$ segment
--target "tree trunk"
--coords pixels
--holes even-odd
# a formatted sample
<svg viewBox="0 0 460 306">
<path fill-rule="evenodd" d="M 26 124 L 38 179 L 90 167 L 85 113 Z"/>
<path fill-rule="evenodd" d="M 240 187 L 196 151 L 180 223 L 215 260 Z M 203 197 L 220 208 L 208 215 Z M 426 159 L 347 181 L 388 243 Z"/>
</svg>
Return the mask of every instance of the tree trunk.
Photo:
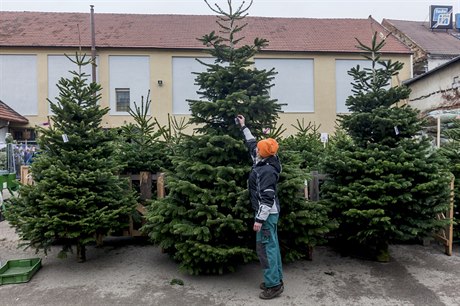
<svg viewBox="0 0 460 306">
<path fill-rule="evenodd" d="M 86 261 L 86 249 L 85 245 L 82 245 L 78 240 L 77 245 L 77 261 L 80 263 L 82 263 Z"/>
</svg>

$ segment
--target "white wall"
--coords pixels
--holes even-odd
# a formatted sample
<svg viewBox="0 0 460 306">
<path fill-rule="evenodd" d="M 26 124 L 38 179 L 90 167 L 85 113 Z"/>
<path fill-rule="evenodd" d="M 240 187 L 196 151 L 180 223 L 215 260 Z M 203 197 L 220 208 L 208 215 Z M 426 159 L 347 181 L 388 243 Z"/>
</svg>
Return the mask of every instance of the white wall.
<svg viewBox="0 0 460 306">
<path fill-rule="evenodd" d="M 134 101 L 139 107 L 141 104 L 141 97 L 146 97 L 150 88 L 150 60 L 149 56 L 109 56 L 109 68 L 110 92 L 109 96 L 110 104 L 110 115 L 128 115 L 128 112 L 116 112 L 116 88 L 130 88 L 130 107 L 134 109 Z M 151 109 L 150 112 L 155 111 Z"/>
<path fill-rule="evenodd" d="M 454 95 L 454 90 L 460 88 L 460 63 L 459 61 L 424 77 L 408 85 L 411 90 L 409 98 L 409 105 L 423 112 L 439 108 L 443 106 L 446 107 L 455 103 L 455 99 L 450 101 L 445 97 Z"/>
<path fill-rule="evenodd" d="M 0 120 L 0 149 L 3 149 L 6 145 L 6 140 L 5 140 L 7 132 L 8 132 L 8 122 L 3 120 Z M 0 164 L 0 170 L 4 168 L 5 166 Z"/>
<path fill-rule="evenodd" d="M 274 77 L 273 84 L 276 84 L 270 90 L 270 97 L 278 100 L 278 103 L 288 103 L 282 107 L 282 111 L 289 113 L 302 112 L 315 112 L 314 101 L 314 63 L 313 59 L 263 59 L 255 58 L 255 67 L 260 70 L 264 69 L 269 70 L 274 68 L 277 73 Z"/>
<path fill-rule="evenodd" d="M 37 77 L 37 56 L 33 55 L 0 55 L 0 100 L 1 100 L 21 115 L 38 115 L 38 100 Z"/>
<path fill-rule="evenodd" d="M 428 71 L 433 69 L 441 65 L 446 63 L 451 60 L 451 58 L 441 59 L 435 59 L 431 58 L 427 61 L 428 67 Z M 460 51 L 459 49 L 459 53 L 460 55 Z"/>
</svg>

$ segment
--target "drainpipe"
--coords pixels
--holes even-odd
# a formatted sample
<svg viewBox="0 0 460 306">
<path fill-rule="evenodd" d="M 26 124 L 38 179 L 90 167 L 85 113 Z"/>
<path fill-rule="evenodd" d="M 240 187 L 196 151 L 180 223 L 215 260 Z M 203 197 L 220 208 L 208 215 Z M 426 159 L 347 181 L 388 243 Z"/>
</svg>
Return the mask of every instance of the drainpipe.
<svg viewBox="0 0 460 306">
<path fill-rule="evenodd" d="M 90 22 L 91 20 L 91 52 L 92 70 L 92 82 L 95 83 L 96 81 L 96 57 L 95 38 L 95 33 L 94 14 L 94 5 L 90 5 L 91 9 L 90 11 L 91 11 L 90 15 L 91 17 Z"/>
</svg>

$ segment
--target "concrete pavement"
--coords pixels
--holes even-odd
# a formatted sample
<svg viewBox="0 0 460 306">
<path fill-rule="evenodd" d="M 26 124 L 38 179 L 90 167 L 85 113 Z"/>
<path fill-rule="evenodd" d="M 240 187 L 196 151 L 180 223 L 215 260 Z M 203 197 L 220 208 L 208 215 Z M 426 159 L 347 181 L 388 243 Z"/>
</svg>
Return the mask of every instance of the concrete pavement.
<svg viewBox="0 0 460 306">
<path fill-rule="evenodd" d="M 28 283 L 0 286 L 0 306 L 41 305 L 51 306 L 74 305 L 159 305 L 163 306 L 176 305 L 198 306 L 217 305 L 374 305 L 382 306 L 419 305 L 435 306 L 440 305 L 460 305 L 460 253 L 458 245 L 454 246 L 453 257 L 444 255 L 442 246 L 433 243 L 429 246 L 413 245 L 394 245 L 390 247 L 392 259 L 390 263 L 380 263 L 341 256 L 326 246 L 314 248 L 313 261 L 301 261 L 285 265 L 285 291 L 279 298 L 267 301 L 260 300 L 258 285 L 262 278 L 258 263 L 247 264 L 234 273 L 220 276 L 189 276 L 178 271 L 178 265 L 157 247 L 129 238 L 106 239 L 103 248 L 88 247 L 87 263 L 77 263 L 74 255 L 66 259 L 57 259 L 58 247 L 54 248 L 46 257 L 43 253 L 35 254 L 33 250 L 25 251 L 17 248 L 17 236 L 5 220 L 0 225 L 0 262 L 10 259 L 41 257 L 43 266 Z M 170 284 L 174 278 L 184 281 L 184 286 Z"/>
</svg>

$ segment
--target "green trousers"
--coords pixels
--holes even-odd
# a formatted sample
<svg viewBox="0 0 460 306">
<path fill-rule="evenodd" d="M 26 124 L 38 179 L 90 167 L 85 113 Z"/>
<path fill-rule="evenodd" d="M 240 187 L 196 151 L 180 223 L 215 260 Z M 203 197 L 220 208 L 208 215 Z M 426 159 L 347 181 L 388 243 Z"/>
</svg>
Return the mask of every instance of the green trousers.
<svg viewBox="0 0 460 306">
<path fill-rule="evenodd" d="M 256 235 L 256 249 L 258 257 L 262 266 L 264 277 L 264 281 L 267 288 L 279 285 L 283 279 L 282 264 L 278 239 L 277 230 L 277 225 L 279 214 L 270 214 L 266 221 L 264 222 L 260 231 Z"/>
</svg>

